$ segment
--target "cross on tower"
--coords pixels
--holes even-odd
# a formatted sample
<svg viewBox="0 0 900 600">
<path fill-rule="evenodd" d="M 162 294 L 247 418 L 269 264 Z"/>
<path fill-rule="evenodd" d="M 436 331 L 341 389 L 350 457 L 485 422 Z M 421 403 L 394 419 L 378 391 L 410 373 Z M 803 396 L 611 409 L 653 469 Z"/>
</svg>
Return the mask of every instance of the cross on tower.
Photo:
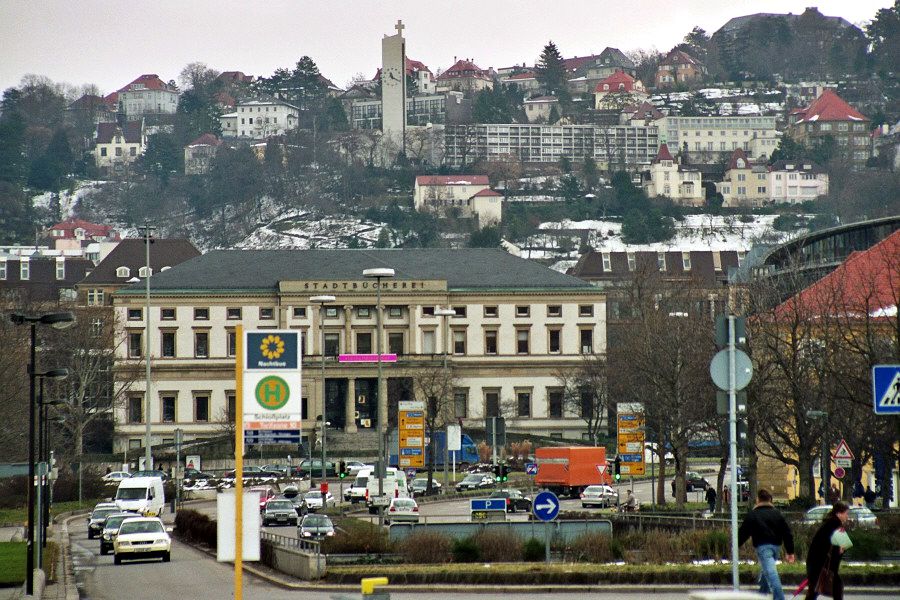
<svg viewBox="0 0 900 600">
<path fill-rule="evenodd" d="M 397 29 L 398 35 L 402 35 L 402 30 L 406 27 L 402 24 L 402 20 L 398 20 L 396 26 L 395 24 L 396 31 Z"/>
</svg>

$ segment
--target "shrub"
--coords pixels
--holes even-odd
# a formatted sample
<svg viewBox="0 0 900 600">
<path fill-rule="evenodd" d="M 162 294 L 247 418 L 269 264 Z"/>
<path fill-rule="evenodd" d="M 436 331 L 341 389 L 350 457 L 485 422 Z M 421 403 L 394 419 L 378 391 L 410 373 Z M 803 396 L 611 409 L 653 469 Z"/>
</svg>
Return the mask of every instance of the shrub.
<svg viewBox="0 0 900 600">
<path fill-rule="evenodd" d="M 452 556 L 451 552 L 452 540 L 449 536 L 437 532 L 419 531 L 412 534 L 400 542 L 398 551 L 407 563 L 444 563 L 449 562 Z"/>
<path fill-rule="evenodd" d="M 529 562 L 543 561 L 546 555 L 544 542 L 540 541 L 535 538 L 530 538 L 523 544 L 523 560 Z"/>
<path fill-rule="evenodd" d="M 700 532 L 694 556 L 697 558 L 718 559 L 726 558 L 730 556 L 731 537 L 730 532 L 723 530 L 709 530 Z"/>
<path fill-rule="evenodd" d="M 25 505 L 25 499 L 27 495 L 27 488 L 26 483 L 28 479 L 26 476 L 19 476 L 0 479 L 0 508 L 18 508 Z"/>
<path fill-rule="evenodd" d="M 336 535 L 325 540 L 322 546 L 323 553 L 332 553 L 382 554 L 389 552 L 390 545 L 386 531 L 376 524 L 351 518 L 333 519 L 335 523 Z"/>
<path fill-rule="evenodd" d="M 846 553 L 845 560 L 878 560 L 882 549 L 886 547 L 887 542 L 884 534 L 880 531 L 864 529 L 857 527 L 848 532 L 854 545 Z"/>
<path fill-rule="evenodd" d="M 613 538 L 607 534 L 596 532 L 587 532 L 574 539 L 568 549 L 574 560 L 595 563 L 606 563 L 621 560 L 624 556 L 624 550 L 621 541 Z"/>
<path fill-rule="evenodd" d="M 195 543 L 201 543 L 211 548 L 217 548 L 217 522 L 206 515 L 193 510 L 180 510 L 176 513 L 175 522 L 175 531 L 179 537 L 188 542 Z"/>
<path fill-rule="evenodd" d="M 472 537 L 478 548 L 480 559 L 489 562 L 516 561 L 523 555 L 523 541 L 519 536 L 508 531 L 484 530 L 479 532 Z"/>
<path fill-rule="evenodd" d="M 464 539 L 457 539 L 453 541 L 451 550 L 454 562 L 459 563 L 476 562 L 480 560 L 480 553 L 479 548 L 472 536 Z"/>
<path fill-rule="evenodd" d="M 643 539 L 643 545 L 640 549 L 643 562 L 653 563 L 680 562 L 684 557 L 677 540 L 677 534 L 674 534 L 660 530 L 650 530 L 645 532 Z"/>
</svg>

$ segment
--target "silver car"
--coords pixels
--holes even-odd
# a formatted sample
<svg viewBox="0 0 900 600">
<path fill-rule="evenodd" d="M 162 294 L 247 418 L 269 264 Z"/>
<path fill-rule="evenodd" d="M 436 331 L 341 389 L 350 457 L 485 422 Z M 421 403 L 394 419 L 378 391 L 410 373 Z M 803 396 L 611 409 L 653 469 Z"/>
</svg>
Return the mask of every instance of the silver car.
<svg viewBox="0 0 900 600">
<path fill-rule="evenodd" d="M 327 515 L 311 513 L 304 516 L 298 529 L 299 537 L 303 539 L 321 539 L 335 536 L 335 531 L 334 526 L 331 520 Z"/>
<path fill-rule="evenodd" d="M 864 528 L 878 528 L 877 517 L 869 508 L 863 506 L 850 506 L 849 520 L 856 526 Z M 818 524 L 822 522 L 825 516 L 831 509 L 833 505 L 823 505 L 811 508 L 806 513 L 803 520 L 804 524 Z"/>
<path fill-rule="evenodd" d="M 581 503 L 583 508 L 593 507 L 609 507 L 616 503 L 618 495 L 614 489 L 608 485 L 593 485 L 587 487 L 581 494 Z"/>
</svg>

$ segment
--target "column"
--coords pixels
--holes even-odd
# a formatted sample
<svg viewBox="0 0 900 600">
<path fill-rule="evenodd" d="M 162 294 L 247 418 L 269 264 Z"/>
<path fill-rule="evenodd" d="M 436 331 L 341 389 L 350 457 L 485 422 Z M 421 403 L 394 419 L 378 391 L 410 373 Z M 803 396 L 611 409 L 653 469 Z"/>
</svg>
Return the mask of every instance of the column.
<svg viewBox="0 0 900 600">
<path fill-rule="evenodd" d="M 355 413 L 357 392 L 356 387 L 356 379 L 351 377 L 352 378 L 348 378 L 348 391 L 346 399 L 345 410 L 346 415 L 345 422 L 344 432 L 349 433 L 357 433 L 357 426 L 355 420 Z"/>
<path fill-rule="evenodd" d="M 343 305 L 344 315 L 344 336 L 345 340 L 344 349 L 344 353 L 353 353 L 357 352 L 352 334 L 352 328 L 351 324 L 352 318 L 352 313 L 353 305 Z"/>
</svg>

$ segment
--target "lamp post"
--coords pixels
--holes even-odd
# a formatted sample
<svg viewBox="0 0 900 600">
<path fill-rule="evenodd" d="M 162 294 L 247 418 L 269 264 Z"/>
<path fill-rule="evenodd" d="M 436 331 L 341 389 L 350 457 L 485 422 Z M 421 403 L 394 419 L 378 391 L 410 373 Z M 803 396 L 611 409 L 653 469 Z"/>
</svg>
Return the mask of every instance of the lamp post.
<svg viewBox="0 0 900 600">
<path fill-rule="evenodd" d="M 326 356 L 325 347 L 325 331 L 324 327 L 325 311 L 325 305 L 335 302 L 336 298 L 332 295 L 318 295 L 310 298 L 310 302 L 314 303 L 319 305 L 321 346 L 321 387 L 322 391 L 321 400 L 322 404 L 321 415 L 321 476 L 323 484 L 326 480 L 326 397 L 325 374 L 325 360 Z M 324 491 L 323 493 L 323 507 L 324 505 Z"/>
<path fill-rule="evenodd" d="M 42 548 L 46 547 L 46 535 L 49 519 L 49 500 L 48 496 L 49 484 L 49 428 L 46 421 L 47 417 L 46 407 L 61 404 L 59 400 L 44 400 L 44 379 L 65 379 L 69 373 L 67 368 L 62 368 L 36 374 L 39 379 L 38 410 L 39 408 L 37 441 L 38 447 L 38 462 L 46 462 L 48 471 L 41 477 L 40 515 L 40 532 L 39 567 L 43 568 Z"/>
<path fill-rule="evenodd" d="M 15 312 L 9 316 L 15 325 L 30 324 L 30 356 L 28 370 L 30 383 L 29 396 L 28 472 L 29 483 L 27 497 L 28 506 L 26 550 L 26 595 L 33 595 L 34 564 L 35 510 L 35 420 L 36 398 L 35 381 L 37 377 L 36 368 L 36 327 L 38 323 L 48 325 L 58 329 L 63 329 L 72 325 L 75 320 L 75 316 L 71 312 L 49 313 L 37 316 L 29 316 Z"/>
<path fill-rule="evenodd" d="M 377 295 L 376 318 L 377 338 L 376 342 L 377 360 L 377 395 L 376 419 L 378 434 L 378 486 L 379 502 L 384 493 L 384 478 L 386 463 L 384 456 L 385 452 L 383 403 L 382 392 L 382 325 L 381 286 L 382 279 L 395 277 L 395 271 L 391 268 L 372 268 L 363 270 L 363 277 L 375 278 Z M 384 526 L 384 505 L 379 503 L 379 525 Z M 386 408 L 386 397 L 384 404 Z"/>
<path fill-rule="evenodd" d="M 447 410 L 448 406 L 447 390 L 448 378 L 449 332 L 449 319 L 457 314 L 453 309 L 449 308 L 435 308 L 434 315 L 442 317 L 443 321 L 443 346 L 442 350 L 443 360 L 443 383 L 442 387 L 445 396 L 444 401 L 444 409 Z M 449 491 L 449 477 L 448 473 L 449 451 L 449 438 L 445 430 L 444 445 L 443 476 L 444 482 L 444 489 Z M 431 432 L 432 440 L 435 440 L 435 433 Z"/>
<path fill-rule="evenodd" d="M 156 227 L 149 225 L 149 221 L 145 221 L 144 226 L 138 228 L 144 238 L 145 244 L 145 327 L 146 334 L 145 345 L 145 406 L 145 469 L 149 470 L 153 468 L 152 464 L 151 437 L 151 378 L 150 305 L 150 278 L 151 274 L 150 259 L 150 246 Z"/>
<path fill-rule="evenodd" d="M 806 417 L 813 420 L 817 420 L 822 419 L 823 425 L 820 464 L 821 462 L 821 480 L 823 503 L 827 505 L 830 486 L 830 463 L 828 449 L 827 430 L 827 422 L 828 412 L 817 410 L 807 410 Z"/>
</svg>

